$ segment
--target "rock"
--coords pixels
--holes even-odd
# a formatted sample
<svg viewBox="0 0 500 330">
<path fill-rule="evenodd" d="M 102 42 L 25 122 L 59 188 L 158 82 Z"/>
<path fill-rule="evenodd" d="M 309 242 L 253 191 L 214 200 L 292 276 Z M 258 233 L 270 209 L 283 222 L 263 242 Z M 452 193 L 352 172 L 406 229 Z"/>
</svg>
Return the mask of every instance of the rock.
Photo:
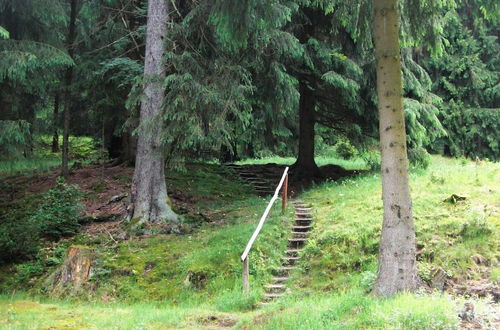
<svg viewBox="0 0 500 330">
<path fill-rule="evenodd" d="M 451 196 L 443 200 L 443 202 L 454 204 L 455 204 L 459 201 L 463 201 L 467 199 L 467 197 L 465 196 L 461 196 L 456 194 L 452 194 Z"/>
<path fill-rule="evenodd" d="M 448 277 L 447 273 L 441 268 L 438 268 L 432 272 L 431 287 L 435 289 L 437 289 L 443 291 Z"/>
<path fill-rule="evenodd" d="M 472 256 L 471 257 L 472 261 L 477 265 L 481 265 L 488 266 L 489 264 L 488 259 L 487 259 L 481 255 L 477 254 L 476 254 Z"/>
<path fill-rule="evenodd" d="M 94 222 L 99 222 L 97 223 L 114 221 L 120 217 L 120 214 L 106 214 L 104 215 L 99 215 L 85 216 L 81 218 L 78 219 L 78 223 L 84 225 L 84 224 L 88 224 Z"/>
<path fill-rule="evenodd" d="M 121 193 L 123 194 L 116 195 L 110 198 L 109 202 L 108 200 L 108 205 L 114 203 L 115 203 L 127 197 L 129 195 L 126 193 Z"/>
<path fill-rule="evenodd" d="M 468 302 L 467 302 L 461 310 L 458 315 L 463 321 L 467 321 L 469 322 L 473 320 L 474 320 L 475 316 L 474 311 L 474 306 L 472 303 Z"/>
</svg>

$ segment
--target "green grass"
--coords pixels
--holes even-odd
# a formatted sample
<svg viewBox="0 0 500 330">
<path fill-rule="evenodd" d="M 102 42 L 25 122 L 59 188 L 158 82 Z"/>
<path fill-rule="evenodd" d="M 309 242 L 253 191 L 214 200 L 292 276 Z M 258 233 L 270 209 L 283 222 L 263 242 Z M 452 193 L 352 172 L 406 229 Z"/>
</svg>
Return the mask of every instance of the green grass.
<svg viewBox="0 0 500 330">
<path fill-rule="evenodd" d="M 333 153 L 331 155 L 325 156 L 319 156 L 315 157 L 316 164 L 321 167 L 325 165 L 334 164 L 341 166 L 346 169 L 350 170 L 359 169 L 367 169 L 367 165 L 364 159 L 358 157 L 348 160 L 342 158 Z M 267 157 L 253 159 L 246 159 L 239 161 L 235 162 L 235 164 L 240 165 L 259 165 L 271 163 L 274 163 L 282 165 L 290 165 L 294 164 L 296 159 L 292 157 L 286 157 L 271 156 Z"/>
<path fill-rule="evenodd" d="M 91 285 L 96 290 L 88 290 L 87 295 L 76 295 L 71 298 L 90 301 L 99 300 L 134 303 L 145 301 L 166 301 L 173 305 L 187 306 L 214 305 L 221 311 L 247 310 L 254 307 L 261 292 L 262 284 L 269 279 L 271 268 L 277 267 L 286 248 L 286 237 L 291 218 L 291 206 L 285 216 L 280 215 L 279 204 L 275 205 L 250 255 L 250 279 L 252 283 L 252 293 L 248 296 L 242 296 L 241 273 L 243 267 L 239 258 L 270 198 L 255 197 L 250 187 L 238 180 L 235 173 L 221 166 L 194 164 L 188 166 L 186 172 L 167 172 L 168 187 L 171 193 L 180 194 L 185 200 L 189 200 L 193 207 L 178 205 L 177 209 L 183 216 L 191 231 L 182 235 L 152 235 L 131 239 L 115 244 L 105 232 L 95 237 L 78 236 L 72 239 L 62 241 L 59 245 L 65 247 L 76 244 L 94 247 L 98 251 L 99 259 L 95 267 Z M 54 257 L 41 253 L 35 261 L 1 270 L 0 290 L 7 293 L 16 287 L 23 289 L 33 287 L 28 291 L 33 294 L 46 294 L 45 277 L 55 268 L 45 266 L 47 259 Z M 42 276 L 33 276 L 40 273 L 40 266 L 44 270 Z M 68 296 L 68 292 L 61 292 L 61 296 Z"/>
<path fill-rule="evenodd" d="M 300 197 L 314 206 L 315 227 L 298 269 L 293 273 L 292 294 L 269 307 L 255 309 L 263 285 L 271 275 L 271 269 L 277 266 L 284 249 L 291 214 L 281 217 L 277 206 L 250 254 L 251 294 L 245 297 L 241 292 L 241 264 L 239 257 L 266 204 L 266 200 L 252 195 L 250 187 L 237 180 L 232 172 L 218 165 L 190 164 L 185 172 L 167 172 L 168 189 L 193 203 L 196 207 L 176 206 L 193 229 L 182 235 L 154 235 L 113 243 L 106 234 L 91 238 L 80 235 L 59 245 L 83 244 L 97 248 L 99 257 L 91 285 L 96 287 L 82 296 L 65 296 L 69 301 L 40 301 L 32 296 L 45 295 L 43 279 L 53 267 L 45 267 L 41 277 L 22 273 L 18 270 L 30 269 L 29 264 L 0 269 L 0 287 L 4 294 L 0 299 L 0 328 L 24 329 L 33 327 L 121 329 L 144 328 L 216 328 L 221 321 L 243 329 L 385 329 L 454 329 L 458 324 L 457 314 L 466 300 L 442 294 L 404 294 L 388 299 L 378 299 L 368 294 L 375 277 L 379 235 L 382 219 L 380 174 L 366 173 L 358 177 L 317 185 Z M 413 171 L 410 176 L 417 240 L 422 253 L 419 257 L 419 272 L 424 280 L 430 279 L 435 269 L 440 268 L 458 281 L 483 278 L 498 283 L 498 246 L 500 226 L 500 165 L 488 162 L 475 163 L 432 156 L 432 163 L 428 170 Z M 486 302 L 473 299 L 477 316 L 492 318 L 494 313 Z M 453 193 L 466 196 L 466 200 L 453 204 L 442 202 Z M 29 293 L 27 297 L 9 296 L 13 289 Z M 268 159 L 261 162 L 292 163 L 287 159 Z M 479 256 L 487 261 L 478 266 L 473 260 Z M 20 274 L 24 281 L 15 281 Z"/>
<path fill-rule="evenodd" d="M 52 167 L 60 165 L 61 161 L 58 157 L 48 157 L 46 158 L 18 159 L 16 160 L 0 160 L 0 176 L 12 175 L 18 173 L 31 171 L 35 170 L 43 172 L 48 172 Z"/>
<path fill-rule="evenodd" d="M 362 293 L 358 291 L 348 291 L 340 294 L 302 297 L 293 297 L 285 299 L 260 317 L 261 323 L 256 323 L 255 328 L 270 329 L 414 329 L 456 329 L 460 320 L 456 316 L 456 310 L 460 304 L 448 296 L 438 295 L 425 295 L 417 296 L 409 294 L 404 294 L 388 299 L 379 299 Z"/>
<path fill-rule="evenodd" d="M 403 294 L 387 299 L 379 299 L 354 290 L 336 294 L 286 298 L 268 307 L 252 311 L 226 313 L 207 305 L 195 307 L 175 306 L 163 303 L 137 303 L 133 304 L 113 303 L 79 303 L 15 296 L 0 295 L 0 328 L 11 329 L 45 329 L 49 328 L 62 329 L 162 329 L 168 328 L 211 329 L 230 327 L 245 329 L 372 329 L 459 329 L 459 320 L 457 314 L 467 299 L 438 294 Z M 493 323 L 487 320 L 495 313 L 494 307 L 483 300 L 474 301 L 476 320 L 480 320 L 485 327 L 494 328 Z"/>
<path fill-rule="evenodd" d="M 484 162 L 479 165 L 475 163 L 437 157 L 433 157 L 432 164 L 428 170 L 411 172 L 410 178 L 417 242 L 422 253 L 419 257 L 420 275 L 425 279 L 430 279 L 434 270 L 441 268 L 450 276 L 463 280 L 468 277 L 477 278 L 487 276 L 489 271 L 484 265 L 476 265 L 473 260 L 473 256 L 481 256 L 493 267 L 498 267 L 498 247 L 497 243 L 500 239 L 500 164 Z M 354 286 L 361 281 L 363 276 L 368 277 L 376 271 L 376 260 L 383 213 L 381 197 L 381 182 L 379 174 L 366 174 L 361 176 L 318 186 L 304 194 L 303 198 L 314 205 L 316 218 L 312 239 L 305 251 L 307 263 L 303 265 L 304 270 L 299 285 L 310 290 L 337 290 L 346 286 Z M 452 194 L 468 196 L 466 200 L 453 204 L 442 202 Z"/>
<path fill-rule="evenodd" d="M 36 142 L 33 158 L 4 159 L 0 157 L 0 176 L 7 176 L 17 174 L 28 173 L 33 171 L 44 172 L 50 171 L 52 167 L 61 165 L 61 152 L 53 153 L 51 151 L 52 136 L 43 135 L 35 138 Z M 98 141 L 90 137 L 81 137 L 69 136 L 69 147 L 70 167 L 76 159 L 77 160 L 84 163 L 88 163 L 97 159 L 100 155 L 101 151 L 99 147 Z M 62 135 L 59 138 L 59 144 L 62 148 Z M 104 156 L 107 157 L 107 151 L 104 151 Z"/>
<path fill-rule="evenodd" d="M 193 326 L 197 324 L 196 319 L 191 320 L 187 319 L 188 310 L 180 308 L 164 307 L 145 303 L 132 305 L 79 304 L 50 301 L 26 300 L 16 298 L 12 299 L 5 296 L 0 296 L 0 328 L 9 329 L 85 329 L 160 329 L 168 327 Z M 202 311 L 197 311 L 196 314 L 202 315 Z"/>
</svg>

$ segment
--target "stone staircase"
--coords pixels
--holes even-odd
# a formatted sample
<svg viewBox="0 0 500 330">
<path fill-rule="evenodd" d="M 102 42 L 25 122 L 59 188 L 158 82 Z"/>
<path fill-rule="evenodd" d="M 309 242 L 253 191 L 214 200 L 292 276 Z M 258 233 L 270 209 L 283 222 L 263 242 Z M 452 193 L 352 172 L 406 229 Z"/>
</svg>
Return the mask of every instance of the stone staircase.
<svg viewBox="0 0 500 330">
<path fill-rule="evenodd" d="M 313 208 L 299 200 L 292 201 L 295 208 L 295 217 L 294 224 L 291 228 L 291 236 L 288 240 L 288 248 L 285 253 L 281 267 L 280 267 L 273 272 L 274 277 L 272 278 L 270 283 L 265 286 L 265 293 L 263 299 L 262 305 L 266 305 L 290 292 L 290 289 L 286 286 L 290 276 L 290 272 L 294 270 L 300 259 L 300 253 L 307 242 L 309 233 L 312 228 L 313 217 L 311 212 Z"/>
<path fill-rule="evenodd" d="M 263 297 L 262 305 L 267 305 L 291 291 L 287 286 L 287 282 L 290 277 L 290 272 L 294 270 L 300 259 L 300 252 L 307 243 L 312 225 L 313 218 L 312 213 L 312 207 L 299 200 L 292 200 L 295 210 L 295 217 L 293 226 L 291 228 L 291 235 L 288 241 L 288 247 L 283 257 L 281 266 L 273 271 L 273 277 L 270 283 L 265 286 L 265 293 Z M 262 196 L 274 194 L 274 188 L 280 178 L 280 169 L 274 172 L 262 172 L 256 171 L 254 167 L 250 166 L 227 165 L 225 166 L 233 170 L 247 183 L 252 185 L 257 193 Z"/>
<path fill-rule="evenodd" d="M 265 196 L 274 194 L 275 190 L 274 189 L 279 181 L 280 177 L 280 173 L 268 172 L 257 171 L 257 167 L 250 165 L 234 165 L 230 164 L 225 166 L 235 171 L 244 182 L 251 185 L 259 196 Z"/>
</svg>

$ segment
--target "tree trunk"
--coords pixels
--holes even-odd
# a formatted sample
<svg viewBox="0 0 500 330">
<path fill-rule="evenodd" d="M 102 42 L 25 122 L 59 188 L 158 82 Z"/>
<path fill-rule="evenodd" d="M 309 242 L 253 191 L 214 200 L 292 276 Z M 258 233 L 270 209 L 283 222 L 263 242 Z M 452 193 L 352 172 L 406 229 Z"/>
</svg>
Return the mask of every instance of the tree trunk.
<svg viewBox="0 0 500 330">
<path fill-rule="evenodd" d="M 384 216 L 380 243 L 378 275 L 374 290 L 375 294 L 381 296 L 389 296 L 402 291 L 411 291 L 416 289 L 417 283 L 416 252 L 416 244 L 412 213 L 412 206 L 408 178 L 408 163 L 406 147 L 406 137 L 403 107 L 401 65 L 399 39 L 399 17 L 397 0 L 374 0 L 374 29 L 378 101 L 382 180 L 382 194 L 384 210 Z"/>
<path fill-rule="evenodd" d="M 64 261 L 61 266 L 48 277 L 45 283 L 48 287 L 52 289 L 52 293 L 57 294 L 75 294 L 80 293 L 84 289 L 83 287 L 87 282 L 91 273 L 91 269 L 95 258 L 95 252 L 93 249 L 86 247 L 75 247 L 71 246 L 68 250 Z"/>
<path fill-rule="evenodd" d="M 134 228 L 146 222 L 155 223 L 178 221 L 178 216 L 174 213 L 169 205 L 164 173 L 165 161 L 161 146 L 162 123 L 160 117 L 164 93 L 162 86 L 162 82 L 165 76 L 162 60 L 164 52 L 164 40 L 166 36 L 167 10 L 167 0 L 149 0 L 146 42 L 146 51 L 144 73 L 144 99 L 141 106 L 137 153 L 131 192 L 133 206 L 131 223 Z"/>
<path fill-rule="evenodd" d="M 54 104 L 54 109 L 53 114 L 54 118 L 53 120 L 54 130 L 52 144 L 51 150 L 53 154 L 59 152 L 59 142 L 58 127 L 59 119 L 58 121 L 59 105 L 59 93 L 55 93 Z"/>
<path fill-rule="evenodd" d="M 295 163 L 292 167 L 294 177 L 300 180 L 301 179 L 311 180 L 315 177 L 319 177 L 321 174 L 314 158 L 315 154 L 315 103 L 314 96 L 312 92 L 305 83 L 301 82 L 300 85 L 299 121 L 299 144 L 298 157 Z"/>
<path fill-rule="evenodd" d="M 69 132 L 71 109 L 71 86 L 73 74 L 73 67 L 71 66 L 67 68 L 65 78 L 64 103 L 64 115 L 63 134 L 62 157 L 62 173 L 63 177 L 68 177 L 69 173 L 68 163 L 69 159 Z M 69 27 L 67 42 L 68 55 L 72 58 L 74 57 L 74 45 L 76 30 L 75 31 L 76 24 L 77 0 L 71 0 L 71 7 Z"/>
</svg>

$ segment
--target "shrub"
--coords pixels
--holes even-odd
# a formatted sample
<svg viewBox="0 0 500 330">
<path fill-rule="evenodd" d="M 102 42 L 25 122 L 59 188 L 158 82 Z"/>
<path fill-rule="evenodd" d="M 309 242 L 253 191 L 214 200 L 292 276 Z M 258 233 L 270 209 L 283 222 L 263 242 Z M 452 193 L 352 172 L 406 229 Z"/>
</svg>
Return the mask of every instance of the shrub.
<svg viewBox="0 0 500 330">
<path fill-rule="evenodd" d="M 0 224 L 0 264 L 26 259 L 35 256 L 39 248 L 39 228 L 25 219 L 8 219 Z"/>
<path fill-rule="evenodd" d="M 66 184 L 62 178 L 57 180 L 57 186 L 50 190 L 45 194 L 42 202 L 34 214 L 28 221 L 38 225 L 41 236 L 57 240 L 65 236 L 73 235 L 77 230 L 79 225 L 77 220 L 81 213 L 83 207 L 79 200 L 82 194 L 77 186 Z"/>
<path fill-rule="evenodd" d="M 356 148 L 347 140 L 340 140 L 336 145 L 336 151 L 339 156 L 346 160 L 352 159 L 353 158 L 358 154 Z"/>
<path fill-rule="evenodd" d="M 65 184 L 62 179 L 58 179 L 57 186 L 42 195 L 42 198 L 36 195 L 24 199 L 7 211 L 0 218 L 0 264 L 19 261 L 31 258 L 35 256 L 40 247 L 40 241 L 41 237 L 57 240 L 62 237 L 71 235 L 75 233 L 79 226 L 77 220 L 82 209 L 82 205 L 79 201 L 81 193 L 77 186 Z"/>
</svg>

